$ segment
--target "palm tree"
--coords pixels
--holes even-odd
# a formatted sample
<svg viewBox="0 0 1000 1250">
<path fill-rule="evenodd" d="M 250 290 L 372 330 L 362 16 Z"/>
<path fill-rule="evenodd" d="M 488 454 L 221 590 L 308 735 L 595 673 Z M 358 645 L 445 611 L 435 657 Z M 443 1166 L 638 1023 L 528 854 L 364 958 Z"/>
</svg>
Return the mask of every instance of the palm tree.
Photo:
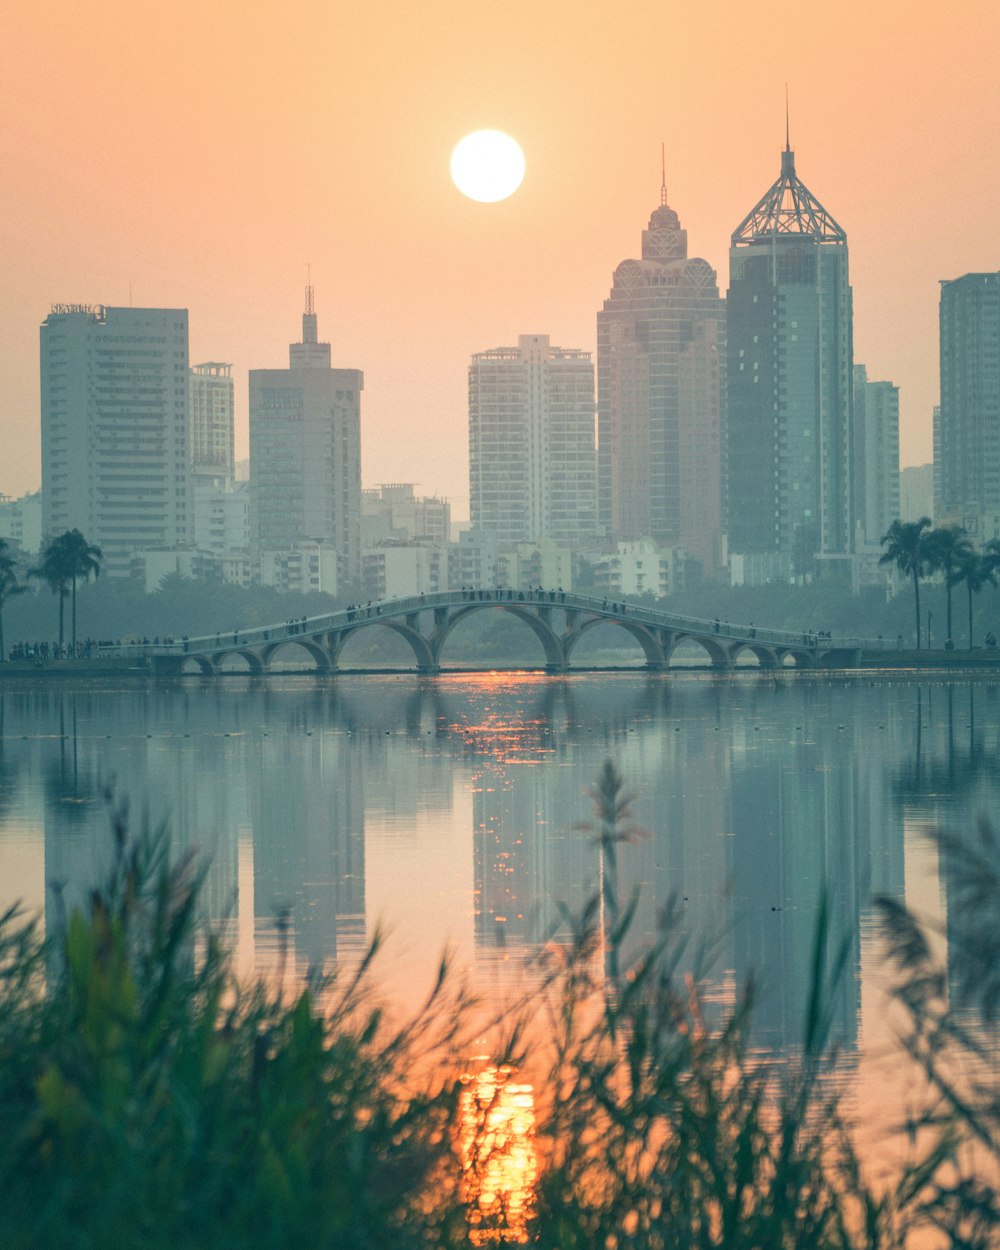
<svg viewBox="0 0 1000 1250">
<path fill-rule="evenodd" d="M 69 580 L 58 539 L 54 539 L 49 542 L 42 552 L 41 561 L 39 565 L 28 570 L 28 576 L 44 581 L 59 598 L 59 647 L 62 647 L 64 640 L 64 610 L 67 586 Z"/>
<path fill-rule="evenodd" d="M 879 561 L 880 565 L 894 564 L 902 574 L 912 576 L 915 596 L 916 624 L 916 649 L 920 649 L 921 634 L 919 580 L 927 570 L 929 553 L 926 549 L 927 536 L 924 532 L 932 526 L 929 517 L 923 517 L 913 522 L 894 521 L 880 541 L 887 548 Z"/>
<path fill-rule="evenodd" d="M 82 533 L 76 528 L 62 535 L 58 541 L 61 545 L 62 554 L 71 584 L 71 627 L 72 651 L 75 656 L 77 639 L 76 612 L 77 585 L 80 580 L 88 582 L 91 575 L 99 578 L 102 555 L 101 549 L 88 543 Z"/>
<path fill-rule="evenodd" d="M 15 557 L 9 553 L 9 543 L 0 537 L 0 663 L 5 662 L 6 656 L 3 628 L 3 608 L 8 600 L 26 591 L 27 587 L 19 583 L 17 561 Z"/>
<path fill-rule="evenodd" d="M 925 537 L 925 549 L 928 553 L 928 564 L 930 569 L 943 572 L 946 590 L 947 616 L 946 638 L 952 641 L 952 588 L 960 579 L 959 570 L 967 556 L 973 554 L 973 549 L 966 530 L 962 526 L 952 525 L 935 528 Z"/>
<path fill-rule="evenodd" d="M 73 529 L 50 541 L 43 552 L 41 565 L 30 572 L 48 583 L 51 589 L 60 594 L 59 643 L 61 648 L 64 638 L 64 600 L 69 586 L 71 597 L 72 651 L 75 656 L 76 644 L 76 596 L 78 580 L 88 581 L 91 575 L 99 576 L 102 554 L 99 548 L 89 544 L 78 529 Z"/>
<path fill-rule="evenodd" d="M 963 557 L 954 577 L 955 584 L 965 581 L 968 598 L 968 647 L 971 651 L 973 644 L 973 595 L 979 593 L 986 585 L 997 586 L 997 571 L 1000 566 L 997 556 L 990 552 L 978 553 L 970 549 Z"/>
</svg>

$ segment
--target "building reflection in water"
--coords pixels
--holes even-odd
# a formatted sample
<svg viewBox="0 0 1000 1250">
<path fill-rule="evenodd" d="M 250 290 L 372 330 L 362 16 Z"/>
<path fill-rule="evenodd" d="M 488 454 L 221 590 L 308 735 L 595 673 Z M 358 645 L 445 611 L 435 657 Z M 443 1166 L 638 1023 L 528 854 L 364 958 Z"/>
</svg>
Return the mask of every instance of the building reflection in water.
<svg viewBox="0 0 1000 1250">
<path fill-rule="evenodd" d="M 242 968 L 274 969 L 282 940 L 276 917 L 287 914 L 289 950 L 299 971 L 356 960 L 379 920 L 406 925 L 392 938 L 426 949 L 431 967 L 446 939 L 458 940 L 460 960 L 488 993 L 503 994 L 508 978 L 523 989 L 523 969 L 597 889 L 598 861 L 588 791 L 607 757 L 623 772 L 642 835 L 621 849 L 622 895 L 639 894 L 634 941 L 649 941 L 672 899 L 692 940 L 715 945 L 714 992 L 722 996 L 751 973 L 760 984 L 756 1023 L 759 1045 L 778 1048 L 801 1040 L 819 899 L 828 898 L 831 949 L 848 944 L 848 972 L 831 996 L 836 1034 L 847 1047 L 859 1042 L 861 940 L 872 964 L 872 896 L 905 893 L 906 827 L 967 826 L 998 799 L 998 683 L 877 677 L 588 675 L 561 679 L 512 674 L 440 677 L 301 678 L 84 687 L 55 682 L 0 690 L 0 867 L 11 866 L 2 901 L 10 902 L 14 881 L 36 906 L 43 894 L 47 926 L 57 925 L 105 873 L 112 849 L 105 793 L 129 796 L 133 828 L 165 822 L 178 849 L 197 846 L 211 856 L 204 902 L 206 917 L 232 933 Z"/>
</svg>

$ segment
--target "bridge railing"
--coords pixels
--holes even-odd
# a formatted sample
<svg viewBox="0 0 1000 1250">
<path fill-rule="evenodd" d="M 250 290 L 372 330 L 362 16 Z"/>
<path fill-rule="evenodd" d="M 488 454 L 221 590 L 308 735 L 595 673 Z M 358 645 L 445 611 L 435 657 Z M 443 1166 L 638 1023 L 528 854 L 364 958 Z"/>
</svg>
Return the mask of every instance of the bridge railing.
<svg viewBox="0 0 1000 1250">
<path fill-rule="evenodd" d="M 598 598 L 573 592 L 549 590 L 521 591 L 493 588 L 444 591 L 352 606 L 328 613 L 266 626 L 242 628 L 159 643 L 140 641 L 99 645 L 100 654 L 182 655 L 212 653 L 259 647 L 269 643 L 294 640 L 373 621 L 389 620 L 436 608 L 481 603 L 555 608 L 588 612 L 611 619 L 624 619 L 654 628 L 706 637 L 714 636 L 725 642 L 738 641 L 816 651 L 890 649 L 894 644 L 883 639 L 825 635 L 813 630 L 788 631 L 670 613 L 622 599 Z"/>
</svg>

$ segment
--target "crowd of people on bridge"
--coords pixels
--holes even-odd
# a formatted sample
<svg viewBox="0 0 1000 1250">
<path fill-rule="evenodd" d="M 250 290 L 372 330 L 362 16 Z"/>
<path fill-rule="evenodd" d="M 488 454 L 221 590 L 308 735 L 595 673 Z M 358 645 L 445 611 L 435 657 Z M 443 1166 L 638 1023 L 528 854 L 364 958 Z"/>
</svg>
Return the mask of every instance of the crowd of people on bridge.
<svg viewBox="0 0 1000 1250">
<path fill-rule="evenodd" d="M 526 591 L 516 591 L 512 588 L 497 586 L 491 589 L 479 589 L 462 586 L 461 593 L 464 600 L 485 602 L 565 602 L 566 592 L 561 586 L 557 589 L 530 588 Z"/>
<path fill-rule="evenodd" d="M 72 645 L 46 641 L 24 641 L 16 643 L 11 649 L 8 658 L 12 661 L 32 660 L 43 663 L 52 660 L 90 658 L 101 644 L 97 640 L 88 639 L 77 642 L 75 649 Z"/>
</svg>

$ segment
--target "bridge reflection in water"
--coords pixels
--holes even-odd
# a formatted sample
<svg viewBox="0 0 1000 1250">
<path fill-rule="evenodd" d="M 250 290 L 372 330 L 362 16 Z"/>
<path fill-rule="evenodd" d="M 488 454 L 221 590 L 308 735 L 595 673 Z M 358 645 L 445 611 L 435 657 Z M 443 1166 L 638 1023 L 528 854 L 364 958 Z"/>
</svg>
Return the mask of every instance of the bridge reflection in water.
<svg viewBox="0 0 1000 1250">
<path fill-rule="evenodd" d="M 369 604 L 295 622 L 191 638 L 168 644 L 102 646 L 101 655 L 131 655 L 146 661 L 156 675 L 200 674 L 217 675 L 239 659 L 251 674 L 267 674 L 278 657 L 296 647 L 310 656 L 318 673 L 336 672 L 346 643 L 360 632 L 378 625 L 394 632 L 410 646 L 418 673 L 439 674 L 449 636 L 461 622 L 484 611 L 499 612 L 526 624 L 542 646 L 545 672 L 568 672 L 576 646 L 595 628 L 610 623 L 623 629 L 642 649 L 648 671 L 667 670 L 680 647 L 693 643 L 702 648 L 711 667 L 730 669 L 749 653 L 761 667 L 855 667 L 863 649 L 882 646 L 881 641 L 769 629 L 676 615 L 622 600 L 600 599 L 559 590 L 520 592 L 504 588 L 458 590 Z M 508 667 L 523 668 L 523 662 Z"/>
</svg>

